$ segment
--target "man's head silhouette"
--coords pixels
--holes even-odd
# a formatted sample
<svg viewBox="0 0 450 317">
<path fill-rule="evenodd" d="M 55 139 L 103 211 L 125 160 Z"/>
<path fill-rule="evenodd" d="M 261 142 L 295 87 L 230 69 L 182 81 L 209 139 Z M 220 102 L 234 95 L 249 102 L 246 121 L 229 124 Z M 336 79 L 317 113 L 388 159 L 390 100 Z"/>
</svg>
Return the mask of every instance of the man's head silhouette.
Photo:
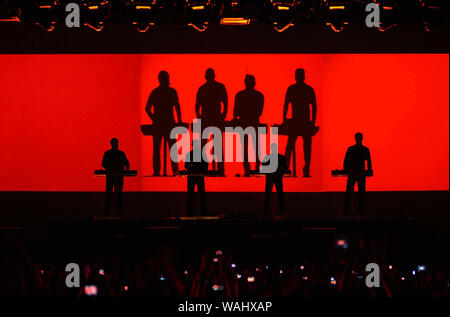
<svg viewBox="0 0 450 317">
<path fill-rule="evenodd" d="M 245 85 L 247 89 L 254 89 L 254 88 L 256 84 L 255 77 L 252 75 L 246 75 L 245 80 Z"/>
<path fill-rule="evenodd" d="M 295 74 L 295 78 L 297 83 L 304 83 L 306 77 L 305 76 L 305 70 L 301 68 L 300 68 L 296 70 Z"/>
<path fill-rule="evenodd" d="M 211 82 L 215 80 L 215 73 L 213 69 L 212 68 L 208 68 L 206 71 L 205 76 L 205 78 L 207 82 Z"/>
<path fill-rule="evenodd" d="M 170 79 L 169 75 L 167 71 L 162 71 L 158 74 L 158 78 L 160 85 L 165 86 L 169 86 L 170 84 Z"/>
<path fill-rule="evenodd" d="M 361 145 L 362 145 L 363 138 L 363 134 L 360 132 L 359 132 L 355 134 L 355 138 L 356 144 Z"/>
<path fill-rule="evenodd" d="M 118 149 L 119 145 L 119 140 L 116 138 L 112 138 L 110 142 L 112 149 Z"/>
</svg>

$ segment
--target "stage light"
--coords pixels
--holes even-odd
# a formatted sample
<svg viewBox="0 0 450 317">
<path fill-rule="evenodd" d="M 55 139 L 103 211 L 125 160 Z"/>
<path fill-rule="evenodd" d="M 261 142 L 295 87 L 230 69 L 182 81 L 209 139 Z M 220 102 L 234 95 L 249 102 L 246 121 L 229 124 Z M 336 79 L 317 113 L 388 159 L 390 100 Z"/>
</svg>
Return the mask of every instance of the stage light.
<svg viewBox="0 0 450 317">
<path fill-rule="evenodd" d="M 104 27 L 106 19 L 110 16 L 111 6 L 111 1 L 109 0 L 94 1 L 90 0 L 84 0 L 81 4 L 81 16 L 83 20 L 83 24 L 88 27 L 96 31 L 102 31 Z"/>
<path fill-rule="evenodd" d="M 286 30 L 294 25 L 295 12 L 296 6 L 299 1 L 295 0 L 285 1 L 287 0 L 271 0 L 273 16 L 273 21 L 274 29 L 278 32 L 282 32 Z"/>
<path fill-rule="evenodd" d="M 12 0 L 2 0 L 4 1 L 0 1 L 0 22 L 20 22 L 19 16 L 20 12 L 20 8 L 17 6 L 17 2 Z"/>
<path fill-rule="evenodd" d="M 156 25 L 156 13 L 155 15 L 156 7 L 156 0 L 131 0 L 130 4 L 131 6 L 131 16 L 132 24 L 136 26 L 137 30 L 142 33 L 146 32 L 152 26 Z"/>
<path fill-rule="evenodd" d="M 343 32 L 344 26 L 349 24 L 349 5 L 347 1 L 337 0 L 322 0 L 325 8 L 324 16 L 325 20 L 325 24 L 329 27 L 335 32 Z"/>
<path fill-rule="evenodd" d="M 380 9 L 380 25 L 378 28 L 379 31 L 384 32 L 398 26 L 397 22 L 398 20 L 398 0 L 376 0 L 375 3 L 377 3 Z"/>
<path fill-rule="evenodd" d="M 224 25 L 233 26 L 241 26 L 250 25 L 252 18 L 252 13 L 248 10 L 251 6 L 252 1 L 248 0 L 225 0 L 221 3 L 220 12 L 220 24 Z"/>
<path fill-rule="evenodd" d="M 211 4 L 212 6 L 211 0 L 186 0 L 187 6 L 187 25 L 193 28 L 198 31 L 203 32 L 208 28 L 210 16 Z"/>
<path fill-rule="evenodd" d="M 47 0 L 45 1 L 38 1 L 22 2 L 18 11 L 18 16 L 21 22 L 28 23 L 32 23 L 40 27 L 46 31 L 49 32 L 53 31 L 55 28 L 57 20 L 57 12 L 60 5 L 59 0 Z"/>
<path fill-rule="evenodd" d="M 446 2 L 447 6 L 445 9 L 443 0 L 420 0 L 420 3 L 422 11 L 423 24 L 426 31 L 429 32 L 434 31 L 432 30 L 443 28 L 448 22 L 448 15 L 445 14 L 445 12 L 448 12 L 448 2 Z"/>
</svg>

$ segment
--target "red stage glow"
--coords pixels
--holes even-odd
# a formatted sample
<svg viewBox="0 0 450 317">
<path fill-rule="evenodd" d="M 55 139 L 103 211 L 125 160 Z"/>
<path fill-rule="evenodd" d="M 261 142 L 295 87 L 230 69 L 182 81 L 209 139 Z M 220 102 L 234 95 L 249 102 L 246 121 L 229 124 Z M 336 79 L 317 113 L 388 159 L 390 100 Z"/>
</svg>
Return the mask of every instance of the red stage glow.
<svg viewBox="0 0 450 317">
<path fill-rule="evenodd" d="M 206 67 L 214 67 L 217 81 L 226 85 L 229 99 L 228 119 L 232 118 L 235 94 L 244 88 L 244 76 L 251 73 L 256 79 L 256 88 L 265 95 L 265 104 L 261 121 L 270 124 L 281 123 L 283 102 L 287 87 L 294 82 L 294 70 L 300 67 L 306 70 L 306 82 L 315 89 L 318 107 L 317 122 L 321 129 L 313 139 L 311 178 L 286 178 L 285 187 L 286 191 L 341 191 L 345 189 L 345 178 L 331 178 L 330 170 L 341 168 L 346 149 L 354 142 L 353 136 L 358 130 L 364 133 L 364 142 L 371 150 L 375 176 L 367 182 L 368 190 L 377 191 L 420 190 L 449 190 L 449 73 L 448 54 L 410 55 L 327 54 L 301 55 L 175 55 L 0 55 L 0 67 L 3 75 L 0 79 L 0 107 L 2 151 L 0 177 L 0 191 L 104 191 L 104 180 L 92 178 L 93 169 L 99 169 L 103 153 L 109 146 L 109 139 L 119 137 L 121 148 L 127 153 L 132 169 L 138 169 L 140 176 L 152 175 L 152 138 L 141 135 L 139 125 L 152 123 L 145 112 L 145 105 L 150 91 L 157 86 L 157 75 L 160 70 L 167 70 L 171 77 L 171 84 L 178 92 L 184 122 L 191 122 L 194 117 L 194 106 L 197 89 L 203 84 Z M 264 178 L 236 178 L 234 174 L 243 172 L 242 163 L 226 163 L 227 178 L 208 178 L 206 183 L 208 191 L 264 191 Z M 126 180 L 125 191 L 185 191 L 186 178 L 161 178 L 140 177 Z M 302 139 L 297 142 L 297 168 L 300 173 L 303 165 Z M 284 152 L 286 137 L 280 137 L 280 151 Z"/>
</svg>

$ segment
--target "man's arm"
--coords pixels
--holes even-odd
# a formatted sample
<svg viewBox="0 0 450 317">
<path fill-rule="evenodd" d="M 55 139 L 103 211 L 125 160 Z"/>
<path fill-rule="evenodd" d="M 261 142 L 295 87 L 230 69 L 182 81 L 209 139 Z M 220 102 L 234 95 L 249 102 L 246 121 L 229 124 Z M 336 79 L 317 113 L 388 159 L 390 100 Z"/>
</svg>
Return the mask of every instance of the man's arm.
<svg viewBox="0 0 450 317">
<path fill-rule="evenodd" d="M 311 104 L 312 112 L 312 121 L 313 125 L 315 125 L 317 112 L 317 107 L 316 96 L 314 90 L 312 90 L 312 100 Z"/>
<path fill-rule="evenodd" d="M 349 165 L 351 153 L 350 155 L 350 151 L 351 152 L 350 148 L 349 148 L 346 153 L 344 160 L 344 171 L 347 171 L 349 167 L 348 165 Z"/>
<path fill-rule="evenodd" d="M 223 108 L 222 117 L 225 121 L 226 115 L 227 117 L 228 107 L 228 97 L 225 86 L 223 84 L 222 87 L 223 89 L 222 94 L 222 98 Z"/>
<path fill-rule="evenodd" d="M 283 109 L 283 122 L 286 121 L 287 117 L 287 114 L 290 102 L 290 91 L 288 87 L 287 93 L 286 91 L 284 106 Z"/>
<path fill-rule="evenodd" d="M 373 170 L 372 169 L 372 164 L 370 151 L 367 147 L 367 166 L 369 171 Z"/>
<path fill-rule="evenodd" d="M 233 113 L 233 118 L 236 119 L 239 117 L 240 107 L 240 102 L 239 93 L 237 93 L 235 97 Z"/>
<path fill-rule="evenodd" d="M 108 170 L 108 164 L 109 166 L 108 162 L 107 153 L 106 151 L 103 156 L 102 162 L 101 165 L 105 170 Z"/>
<path fill-rule="evenodd" d="M 175 95 L 175 106 L 174 104 L 176 112 L 177 113 L 178 123 L 180 123 L 182 122 L 181 113 L 181 109 L 179 101 L 178 95 L 176 91 L 176 90 L 174 91 Z"/>
<path fill-rule="evenodd" d="M 127 170 L 131 169 L 130 168 L 130 165 L 125 153 L 123 151 L 123 158 L 124 162 L 123 162 L 126 169 Z"/>
<path fill-rule="evenodd" d="M 145 110 L 148 115 L 153 122 L 153 111 L 152 113 L 153 107 L 153 103 L 152 98 L 153 100 L 152 94 L 154 93 L 150 93 L 146 106 Z"/>
<path fill-rule="evenodd" d="M 258 118 L 262 115 L 264 106 L 264 96 L 261 92 L 260 97 L 260 98 L 258 106 Z"/>
<path fill-rule="evenodd" d="M 190 154 L 191 153 L 188 153 L 185 158 L 185 168 L 188 172 L 189 171 L 191 167 Z"/>
<path fill-rule="evenodd" d="M 199 88 L 199 89 L 196 96 L 195 111 L 195 113 L 198 119 L 199 118 L 201 117 L 201 88 Z"/>
</svg>

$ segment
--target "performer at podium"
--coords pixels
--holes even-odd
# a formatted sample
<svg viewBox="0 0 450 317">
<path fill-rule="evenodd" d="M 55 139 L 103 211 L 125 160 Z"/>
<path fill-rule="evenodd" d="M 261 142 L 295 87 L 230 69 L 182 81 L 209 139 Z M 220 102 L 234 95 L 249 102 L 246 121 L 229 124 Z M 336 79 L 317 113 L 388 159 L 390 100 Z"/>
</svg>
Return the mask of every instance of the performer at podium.
<svg viewBox="0 0 450 317">
<path fill-rule="evenodd" d="M 111 204 L 112 200 L 113 192 L 114 191 L 117 197 L 117 203 L 118 215 L 120 216 L 122 209 L 122 196 L 123 182 L 124 178 L 123 175 L 108 175 L 108 173 L 120 173 L 124 171 L 124 169 L 129 170 L 129 162 L 124 152 L 119 149 L 119 141 L 116 137 L 110 140 L 111 149 L 106 151 L 104 154 L 102 162 L 102 167 L 107 171 L 106 180 L 106 195 L 105 206 L 106 216 L 111 216 Z"/>
<path fill-rule="evenodd" d="M 366 167 L 366 160 L 367 162 L 367 168 L 370 173 L 372 173 L 372 166 L 371 157 L 369 149 L 362 144 L 363 138 L 363 134 L 359 132 L 355 134 L 356 144 L 348 148 L 344 161 L 344 170 L 348 175 L 344 206 L 343 215 L 347 217 L 355 184 L 356 182 L 358 185 L 358 202 L 359 208 L 358 212 L 361 216 L 365 207 L 366 179 L 365 171 Z"/>
<path fill-rule="evenodd" d="M 283 216 L 285 212 L 285 206 L 283 186 L 283 176 L 286 170 L 288 169 L 285 156 L 278 153 L 278 145 L 274 142 L 271 146 L 271 152 L 269 156 L 264 159 L 262 166 L 270 165 L 270 160 L 274 155 L 278 156 L 278 163 L 277 167 L 275 171 L 271 173 L 266 173 L 265 191 L 264 210 L 264 216 L 270 216 L 270 204 L 272 191 L 274 184 L 275 186 L 278 198 L 279 212 L 279 216 Z"/>
<path fill-rule="evenodd" d="M 264 95 L 255 89 L 256 82 L 254 75 L 246 75 L 245 80 L 245 89 L 236 94 L 235 99 L 233 118 L 239 122 L 240 126 L 244 129 L 248 127 L 254 127 L 256 133 L 253 140 L 253 151 L 256 151 L 256 145 L 258 141 L 257 135 L 257 131 L 260 120 L 259 119 L 262 114 L 264 105 Z M 250 175 L 249 150 L 249 135 L 245 133 L 244 137 L 241 141 L 243 145 L 243 155 L 244 177 L 249 177 Z M 256 169 L 259 169 L 259 160 L 258 153 L 255 153 L 256 159 Z"/>
<path fill-rule="evenodd" d="M 228 109 L 228 97 L 225 86 L 215 80 L 215 71 L 211 68 L 207 68 L 205 75 L 206 83 L 203 84 L 198 90 L 196 98 L 195 111 L 197 118 L 201 118 L 202 129 L 212 126 L 214 127 L 223 128 Z M 224 148 L 222 143 L 222 157 L 218 163 L 218 170 L 220 174 L 225 174 L 224 165 Z M 214 159 L 219 160 L 219 157 Z"/>
<path fill-rule="evenodd" d="M 305 73 L 304 69 L 296 69 L 295 76 L 296 83 L 290 86 L 286 92 L 284 108 L 283 109 L 283 122 L 286 121 L 289 104 L 292 104 L 292 120 L 299 126 L 305 126 L 311 122 L 313 126 L 315 125 L 317 109 L 316 96 L 313 88 L 305 83 Z M 303 141 L 304 160 L 303 177 L 310 177 L 310 163 L 311 159 L 312 135 L 302 135 Z M 285 153 L 286 157 L 287 165 L 289 168 L 292 153 L 294 149 L 298 135 L 289 135 Z"/>
<path fill-rule="evenodd" d="M 187 179 L 187 216 L 193 216 L 193 198 L 196 186 L 200 197 L 201 213 L 202 216 L 206 215 L 206 208 L 205 185 L 205 176 L 188 176 Z M 185 168 L 188 173 L 206 173 L 208 170 L 208 163 L 203 158 L 201 146 L 200 142 L 197 140 L 193 140 L 192 145 L 192 150 L 186 155 L 185 164 Z M 197 154 L 200 157 L 196 157 Z"/>
<path fill-rule="evenodd" d="M 170 138 L 170 134 L 171 130 L 176 124 L 173 112 L 174 108 L 177 114 L 178 123 L 182 123 L 180 106 L 177 91 L 170 86 L 169 74 L 165 71 L 161 71 L 158 76 L 158 78 L 160 85 L 152 91 L 148 99 L 146 107 L 146 112 L 152 121 L 157 133 L 153 135 L 153 170 L 154 176 L 159 176 L 161 167 L 161 147 L 162 139 L 164 138 L 163 146 L 168 146 L 170 151 L 172 146 L 177 141 Z M 175 176 L 178 172 L 178 164 L 171 160 L 172 170 Z"/>
</svg>

